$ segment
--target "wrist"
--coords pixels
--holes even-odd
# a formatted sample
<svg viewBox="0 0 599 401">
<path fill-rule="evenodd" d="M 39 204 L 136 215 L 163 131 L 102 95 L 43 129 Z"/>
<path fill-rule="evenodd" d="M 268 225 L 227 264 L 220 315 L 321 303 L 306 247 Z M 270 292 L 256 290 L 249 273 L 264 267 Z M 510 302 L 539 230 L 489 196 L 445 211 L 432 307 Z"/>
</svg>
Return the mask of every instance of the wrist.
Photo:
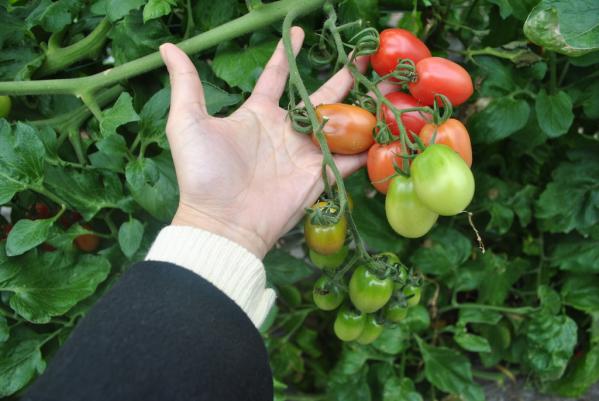
<svg viewBox="0 0 599 401">
<path fill-rule="evenodd" d="M 228 239 L 243 247 L 253 254 L 259 259 L 263 259 L 269 249 L 267 244 L 257 233 L 219 217 L 207 214 L 193 207 L 184 204 L 180 204 L 172 221 L 172 225 L 181 226 L 188 226 L 201 229 Z"/>
</svg>

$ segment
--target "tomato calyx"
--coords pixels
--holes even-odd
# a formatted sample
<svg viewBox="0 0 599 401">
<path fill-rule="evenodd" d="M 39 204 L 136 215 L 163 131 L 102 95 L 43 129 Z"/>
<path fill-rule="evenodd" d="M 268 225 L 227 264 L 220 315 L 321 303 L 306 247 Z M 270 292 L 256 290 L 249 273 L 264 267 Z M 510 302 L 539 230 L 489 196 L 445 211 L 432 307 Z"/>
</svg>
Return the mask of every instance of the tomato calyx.
<svg viewBox="0 0 599 401">
<path fill-rule="evenodd" d="M 307 111 L 305 107 L 295 106 L 288 111 L 288 115 L 291 121 L 293 129 L 299 133 L 308 134 L 312 134 L 312 127 L 310 119 Z"/>
<path fill-rule="evenodd" d="M 322 201 L 317 204 L 311 208 L 305 209 L 308 215 L 307 217 L 312 224 L 322 226 L 329 226 L 338 223 L 341 217 L 340 212 L 341 209 L 338 205 L 336 201 Z"/>
<path fill-rule="evenodd" d="M 362 30 L 352 37 L 349 42 L 351 43 L 355 43 L 350 62 L 352 62 L 357 58 L 361 56 L 368 56 L 376 53 L 379 47 L 380 41 L 380 37 L 379 33 L 374 27 L 369 27 Z M 337 28 L 339 31 L 339 28 L 343 28 L 350 24 L 346 24 Z"/>
</svg>

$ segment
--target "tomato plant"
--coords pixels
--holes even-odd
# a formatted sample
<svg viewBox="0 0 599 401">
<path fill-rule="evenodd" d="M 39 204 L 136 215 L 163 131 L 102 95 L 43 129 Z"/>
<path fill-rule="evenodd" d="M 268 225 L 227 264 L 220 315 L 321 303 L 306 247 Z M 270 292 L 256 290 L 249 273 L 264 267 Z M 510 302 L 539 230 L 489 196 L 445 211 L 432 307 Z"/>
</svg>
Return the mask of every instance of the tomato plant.
<svg viewBox="0 0 599 401">
<path fill-rule="evenodd" d="M 360 153 L 369 149 L 373 142 L 373 132 L 376 125 L 376 118 L 369 112 L 359 107 L 346 104 L 324 104 L 316 107 L 316 111 L 319 121 L 327 120 L 323 130 L 325 136 L 330 149 L 333 153 L 350 155 Z M 316 138 L 313 134 L 313 142 L 318 145 Z"/>
<path fill-rule="evenodd" d="M 471 77 L 465 69 L 458 64 L 447 59 L 436 57 L 432 57 L 423 59 L 416 64 L 416 81 L 408 84 L 409 92 L 424 105 L 433 105 L 435 95 L 439 94 L 446 95 L 454 106 L 458 106 L 467 100 L 473 94 L 473 85 Z"/>
<path fill-rule="evenodd" d="M 419 134 L 420 137 L 426 146 L 431 143 L 434 138 L 434 143 L 439 144 L 447 145 L 459 154 L 469 167 L 472 165 L 472 150 L 470 137 L 466 128 L 459 120 L 451 118 L 439 125 L 436 125 L 431 123 L 424 125 Z"/>
<path fill-rule="evenodd" d="M 371 61 L 373 69 L 381 76 L 391 73 L 396 67 L 399 61 L 403 59 L 409 59 L 416 63 L 425 58 L 431 57 L 431 53 L 426 45 L 411 32 L 407 30 L 398 28 L 393 28 L 380 31 L 380 40 L 377 52 L 371 56 Z"/>
</svg>

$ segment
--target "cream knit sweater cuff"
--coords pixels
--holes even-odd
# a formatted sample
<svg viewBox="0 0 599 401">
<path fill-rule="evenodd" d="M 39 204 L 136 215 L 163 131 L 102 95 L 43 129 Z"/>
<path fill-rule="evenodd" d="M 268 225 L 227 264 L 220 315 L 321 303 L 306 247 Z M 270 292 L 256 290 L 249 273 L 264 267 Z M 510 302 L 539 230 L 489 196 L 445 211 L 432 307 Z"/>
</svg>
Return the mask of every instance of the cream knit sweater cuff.
<svg viewBox="0 0 599 401">
<path fill-rule="evenodd" d="M 146 260 L 169 262 L 185 268 L 201 276 L 213 284 L 234 301 L 245 312 L 256 327 L 260 326 L 266 317 L 275 300 L 275 293 L 272 289 L 266 288 L 266 277 L 263 264 L 256 256 L 241 246 L 225 238 L 203 230 L 191 227 L 170 225 L 161 230 L 146 256 Z"/>
</svg>

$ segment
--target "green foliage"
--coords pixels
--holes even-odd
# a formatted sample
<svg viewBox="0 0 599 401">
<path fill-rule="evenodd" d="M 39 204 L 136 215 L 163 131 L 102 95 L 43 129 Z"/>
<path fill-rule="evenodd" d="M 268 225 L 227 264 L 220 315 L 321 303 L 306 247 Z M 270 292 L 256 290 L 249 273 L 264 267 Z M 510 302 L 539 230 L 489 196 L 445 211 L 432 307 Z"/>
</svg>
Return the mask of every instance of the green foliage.
<svg viewBox="0 0 599 401">
<path fill-rule="evenodd" d="M 345 184 L 354 201 L 354 220 L 370 252 L 392 251 L 424 277 L 421 300 L 399 324 L 388 324 L 380 337 L 370 345 L 340 344 L 331 330 L 334 314 L 315 310 L 311 290 L 319 271 L 309 262 L 298 225 L 264 259 L 269 285 L 278 290 L 278 300 L 261 329 L 270 354 L 277 400 L 300 399 L 411 401 L 442 399 L 485 400 L 477 377 L 517 371 L 542 391 L 579 398 L 599 379 L 599 150 L 597 141 L 599 114 L 599 33 L 592 0 L 517 0 L 411 1 L 341 0 L 338 5 L 339 24 L 356 22 L 382 30 L 392 23 L 411 30 L 424 38 L 435 55 L 452 56 L 469 71 L 475 84 L 475 95 L 453 113 L 467 125 L 473 144 L 476 194 L 468 209 L 486 247 L 483 254 L 465 213 L 440 219 L 428 236 L 414 241 L 397 236 L 386 221 L 383 196 L 374 194 L 364 169 L 349 177 Z M 95 117 L 79 98 L 49 92 L 42 96 L 12 97 L 12 113 L 0 122 L 0 205 L 10 208 L 10 222 L 0 218 L 0 304 L 0 397 L 14 395 L 39 375 L 76 322 L 123 270 L 143 257 L 159 228 L 173 217 L 179 199 L 176 179 L 165 131 L 170 98 L 168 76 L 163 68 L 120 82 L 120 86 L 95 94 L 100 108 Z M 80 43 L 104 18 L 111 24 L 109 34 L 95 40 L 101 51 L 73 59 L 51 78 L 72 78 L 90 75 L 153 53 L 164 41 L 178 42 L 227 22 L 248 12 L 246 1 L 102 0 L 34 0 L 0 3 L 0 80 L 35 80 L 52 51 Z M 210 115 L 230 115 L 250 93 L 281 34 L 278 22 L 192 56 L 202 78 Z M 306 42 L 297 63 L 306 86 L 312 91 L 334 73 L 335 66 L 313 65 L 307 50 L 319 40 L 323 14 L 318 11 L 298 21 L 306 32 Z M 90 254 L 81 253 L 73 243 L 79 235 L 100 233 L 100 248 Z M 36 216 L 36 202 L 48 204 L 51 216 Z M 360 28 L 351 24 L 341 33 L 347 42 Z M 280 105 L 287 108 L 288 92 Z M 397 22 L 394 11 L 404 13 Z"/>
</svg>

